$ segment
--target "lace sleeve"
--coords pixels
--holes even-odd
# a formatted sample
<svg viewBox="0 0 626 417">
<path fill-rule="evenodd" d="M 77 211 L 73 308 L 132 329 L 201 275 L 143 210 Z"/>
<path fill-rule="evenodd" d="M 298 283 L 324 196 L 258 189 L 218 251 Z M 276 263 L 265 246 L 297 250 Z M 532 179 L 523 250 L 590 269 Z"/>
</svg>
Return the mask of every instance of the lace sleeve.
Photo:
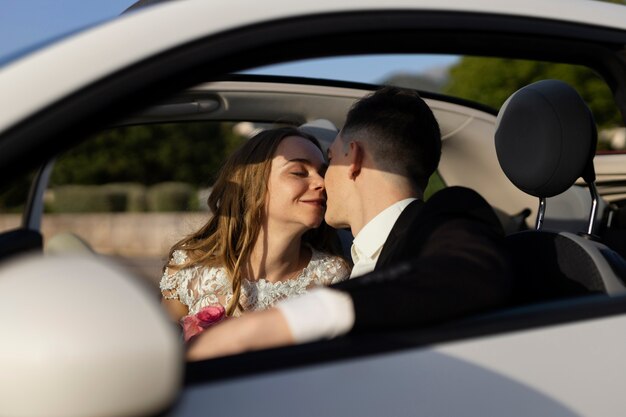
<svg viewBox="0 0 626 417">
<path fill-rule="evenodd" d="M 226 307 L 232 295 L 230 282 L 223 268 L 217 267 L 206 267 L 198 265 L 193 265 L 183 268 L 166 268 L 160 282 L 160 287 L 164 300 L 177 300 L 188 307 L 190 314 L 196 314 L 202 307 L 219 304 Z M 187 253 L 183 250 L 177 250 L 172 254 L 171 265 L 182 265 L 188 260 Z"/>
<path fill-rule="evenodd" d="M 315 253 L 311 263 L 314 269 L 314 275 L 316 276 L 315 283 L 318 285 L 329 285 L 343 281 L 349 278 L 350 270 L 347 263 L 340 257 L 319 252 Z"/>
<path fill-rule="evenodd" d="M 334 268 L 336 272 L 329 283 L 325 285 L 333 284 L 349 279 L 350 274 L 351 272 L 350 268 L 345 260 L 336 256 L 332 256 L 332 263 L 334 264 Z"/>
<path fill-rule="evenodd" d="M 160 283 L 160 289 L 164 299 L 171 300 L 180 300 L 179 290 L 181 287 L 182 281 L 185 276 L 185 269 L 175 270 L 170 270 L 170 268 L 166 268 L 162 276 Z M 173 254 L 170 263 L 176 265 L 182 265 L 187 259 L 186 252 L 177 249 Z"/>
</svg>

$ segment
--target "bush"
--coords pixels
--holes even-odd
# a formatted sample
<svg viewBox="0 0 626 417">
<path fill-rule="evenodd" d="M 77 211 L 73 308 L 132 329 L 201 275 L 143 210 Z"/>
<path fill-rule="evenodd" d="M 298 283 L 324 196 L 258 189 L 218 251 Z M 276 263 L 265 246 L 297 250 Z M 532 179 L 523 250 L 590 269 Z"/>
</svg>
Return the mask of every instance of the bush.
<svg viewBox="0 0 626 417">
<path fill-rule="evenodd" d="M 62 213 L 101 212 L 108 212 L 113 211 L 115 204 L 102 187 L 96 186 L 72 185 L 55 187 L 54 192 L 54 198 L 50 205 L 51 211 Z"/>
<path fill-rule="evenodd" d="M 134 212 L 146 210 L 146 191 L 144 185 L 133 183 L 114 183 L 101 186 L 91 185 L 68 185 L 55 187 L 53 191 L 53 196 L 50 200 L 46 202 L 46 207 L 50 212 L 65 213 L 102 212 L 122 212 L 129 211 Z"/>
<path fill-rule="evenodd" d="M 140 212 L 146 211 L 147 207 L 146 194 L 146 188 L 144 185 L 137 183 L 112 183 L 102 186 L 105 191 L 109 196 L 113 205 L 113 211 Z"/>
<path fill-rule="evenodd" d="M 190 211 L 199 209 L 198 197 L 195 188 L 189 184 L 180 182 L 166 182 L 157 184 L 147 189 L 144 185 L 137 183 L 112 183 L 99 186 L 95 185 L 68 185 L 55 187 L 53 191 L 53 198 L 46 204 L 50 212 L 65 213 L 102 212 L 133 212 L 154 211 L 159 212 Z"/>
<path fill-rule="evenodd" d="M 428 184 L 424 192 L 424 201 L 426 201 L 434 194 L 442 189 L 447 188 L 443 180 L 437 170 L 430 176 Z"/>
<path fill-rule="evenodd" d="M 0 185 L 0 213 L 21 213 L 27 200 L 31 185 L 35 176 L 34 171 L 18 177 L 13 181 L 8 181 Z"/>
<path fill-rule="evenodd" d="M 154 185 L 147 190 L 147 203 L 149 211 L 164 212 L 189 211 L 198 210 L 198 203 L 195 189 L 190 184 L 179 182 L 165 182 Z"/>
</svg>

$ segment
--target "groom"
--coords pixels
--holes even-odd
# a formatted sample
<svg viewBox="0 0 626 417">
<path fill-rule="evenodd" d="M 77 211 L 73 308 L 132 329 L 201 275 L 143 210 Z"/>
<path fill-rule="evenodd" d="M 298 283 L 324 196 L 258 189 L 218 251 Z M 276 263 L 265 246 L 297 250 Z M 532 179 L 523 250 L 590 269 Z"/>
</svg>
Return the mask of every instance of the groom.
<svg viewBox="0 0 626 417">
<path fill-rule="evenodd" d="M 512 283 L 508 255 L 503 251 L 501 226 L 491 208 L 478 194 L 466 188 L 453 187 L 442 190 L 425 203 L 421 200 L 429 178 L 440 162 L 441 140 L 438 124 L 431 110 L 415 91 L 386 87 L 356 102 L 348 114 L 345 125 L 328 150 L 329 165 L 324 179 L 328 198 L 325 218 L 328 224 L 337 228 L 349 227 L 355 237 L 351 251 L 354 266 L 350 280 L 330 287 L 311 290 L 304 296 L 283 301 L 268 310 L 245 314 L 236 320 L 230 320 L 207 330 L 189 347 L 188 359 L 195 360 L 252 350 L 335 337 L 346 333 L 431 324 L 500 305 L 508 300 Z"/>
</svg>

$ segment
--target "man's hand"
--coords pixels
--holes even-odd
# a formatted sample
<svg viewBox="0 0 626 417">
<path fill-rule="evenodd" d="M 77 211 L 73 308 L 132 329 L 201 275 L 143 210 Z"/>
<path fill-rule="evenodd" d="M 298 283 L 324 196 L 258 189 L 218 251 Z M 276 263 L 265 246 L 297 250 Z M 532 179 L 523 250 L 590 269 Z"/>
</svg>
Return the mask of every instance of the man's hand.
<svg viewBox="0 0 626 417">
<path fill-rule="evenodd" d="M 195 361 L 261 349 L 289 345 L 294 343 L 293 337 L 286 321 L 281 312 L 275 308 L 267 310 L 245 314 L 238 318 L 227 320 L 209 328 L 195 338 L 190 344 L 187 354 L 187 360 Z"/>
</svg>

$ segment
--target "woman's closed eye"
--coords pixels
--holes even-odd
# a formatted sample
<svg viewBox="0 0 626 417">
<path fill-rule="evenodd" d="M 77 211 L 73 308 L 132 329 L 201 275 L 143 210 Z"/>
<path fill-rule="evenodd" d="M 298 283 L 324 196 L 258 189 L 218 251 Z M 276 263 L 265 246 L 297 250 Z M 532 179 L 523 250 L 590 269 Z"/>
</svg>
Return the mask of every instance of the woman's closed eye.
<svg viewBox="0 0 626 417">
<path fill-rule="evenodd" d="M 290 165 L 288 167 L 286 172 L 290 175 L 301 178 L 306 178 L 312 176 L 318 175 L 323 178 L 325 174 L 328 165 L 324 163 L 319 166 L 316 166 L 306 161 L 308 163 L 304 163 L 301 161 L 290 161 Z"/>
</svg>

